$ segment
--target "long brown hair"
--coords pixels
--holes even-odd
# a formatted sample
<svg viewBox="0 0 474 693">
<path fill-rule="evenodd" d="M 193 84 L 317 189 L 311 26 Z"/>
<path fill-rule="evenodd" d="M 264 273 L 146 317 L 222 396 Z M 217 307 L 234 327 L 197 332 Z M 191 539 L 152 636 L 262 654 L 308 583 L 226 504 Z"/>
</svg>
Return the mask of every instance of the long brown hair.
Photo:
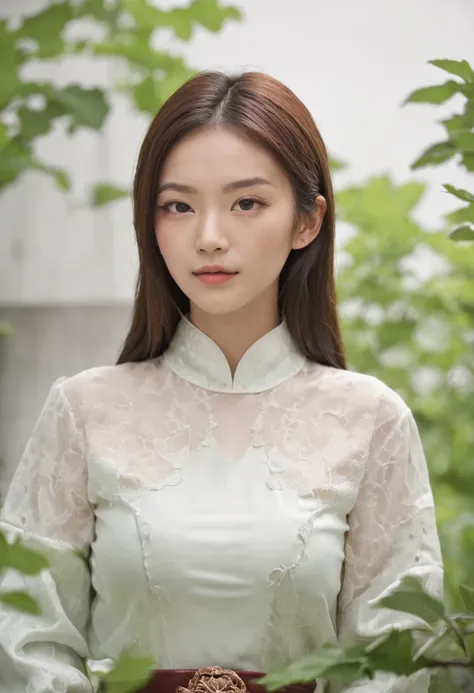
<svg viewBox="0 0 474 693">
<path fill-rule="evenodd" d="M 338 368 L 345 368 L 345 359 L 337 312 L 334 271 L 335 202 L 326 148 L 310 113 L 291 90 L 270 76 L 256 72 L 247 72 L 237 76 L 229 76 L 220 72 L 203 72 L 190 79 L 166 101 L 150 125 L 140 150 L 133 187 L 134 220 L 139 256 L 139 273 L 130 328 L 117 363 L 144 361 L 161 355 L 168 347 L 181 317 L 189 311 L 189 301 L 170 275 L 157 244 L 154 231 L 157 190 L 162 167 L 173 146 L 186 135 L 207 125 L 230 127 L 248 137 L 274 155 L 292 183 L 299 219 L 314 212 L 317 195 L 323 195 L 327 203 L 327 211 L 319 234 L 306 248 L 291 252 L 281 273 L 279 291 L 279 310 L 297 347 L 309 360 Z"/>
</svg>

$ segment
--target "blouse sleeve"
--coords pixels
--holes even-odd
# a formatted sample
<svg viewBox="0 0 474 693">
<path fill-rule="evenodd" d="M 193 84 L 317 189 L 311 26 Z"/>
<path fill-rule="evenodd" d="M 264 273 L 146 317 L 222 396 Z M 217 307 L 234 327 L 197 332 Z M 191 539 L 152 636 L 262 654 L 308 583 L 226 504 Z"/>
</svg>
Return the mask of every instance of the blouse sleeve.
<svg viewBox="0 0 474 693">
<path fill-rule="evenodd" d="M 372 604 L 396 586 L 405 575 L 417 576 L 431 595 L 441 598 L 443 593 L 443 567 L 435 517 L 434 505 L 427 467 L 417 427 L 411 412 L 396 395 L 396 400 L 384 403 L 380 406 L 373 434 L 365 475 L 360 488 L 356 504 L 349 518 L 342 587 L 339 599 L 338 627 L 340 644 L 345 647 L 354 644 L 359 636 L 376 636 L 394 628 L 403 628 L 420 623 L 414 617 L 386 609 L 375 608 Z M 397 678 L 389 674 L 379 674 L 376 679 L 356 684 L 346 690 L 361 693 L 428 693 L 429 680 L 424 672 L 408 677 Z"/>
<path fill-rule="evenodd" d="M 27 546 L 46 555 L 50 566 L 38 575 L 27 578 L 12 570 L 7 570 L 0 581 L 0 591 L 25 591 L 37 601 L 41 612 L 39 616 L 21 613 L 0 604 L 0 693 L 92 693 L 92 685 L 85 672 L 85 660 L 87 656 L 86 630 L 90 607 L 90 581 L 88 555 L 94 529 L 94 512 L 88 501 L 84 435 L 67 401 L 63 388 L 65 379 L 60 379 L 52 387 L 10 486 L 0 517 L 0 529 L 11 543 L 18 535 Z"/>
</svg>

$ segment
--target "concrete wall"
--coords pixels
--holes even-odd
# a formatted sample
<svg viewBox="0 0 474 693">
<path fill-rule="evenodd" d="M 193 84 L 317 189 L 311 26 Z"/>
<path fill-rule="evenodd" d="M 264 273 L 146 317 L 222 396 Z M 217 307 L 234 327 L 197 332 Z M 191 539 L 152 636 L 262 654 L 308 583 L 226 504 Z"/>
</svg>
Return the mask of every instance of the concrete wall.
<svg viewBox="0 0 474 693">
<path fill-rule="evenodd" d="M 11 477 L 52 382 L 61 375 L 70 375 L 93 366 L 114 363 L 125 334 L 130 314 L 130 305 L 88 306 L 73 305 L 63 307 L 53 306 L 12 308 L 1 312 L 1 317 L 10 321 L 15 331 L 12 337 L 0 339 L 0 461 L 0 495 L 4 490 Z"/>
</svg>

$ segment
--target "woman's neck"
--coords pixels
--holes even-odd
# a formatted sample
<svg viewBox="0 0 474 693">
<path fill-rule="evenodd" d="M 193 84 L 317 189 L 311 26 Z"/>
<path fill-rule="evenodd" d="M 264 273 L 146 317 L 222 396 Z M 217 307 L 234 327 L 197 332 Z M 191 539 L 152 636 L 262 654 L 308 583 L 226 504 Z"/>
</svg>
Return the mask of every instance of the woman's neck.
<svg viewBox="0 0 474 693">
<path fill-rule="evenodd" d="M 215 342 L 225 355 L 233 376 L 242 357 L 249 348 L 263 336 L 279 325 L 280 321 L 277 308 L 272 312 L 251 311 L 247 308 L 230 314 L 214 315 L 202 312 L 198 308 L 191 306 L 190 319 L 193 324 Z"/>
</svg>

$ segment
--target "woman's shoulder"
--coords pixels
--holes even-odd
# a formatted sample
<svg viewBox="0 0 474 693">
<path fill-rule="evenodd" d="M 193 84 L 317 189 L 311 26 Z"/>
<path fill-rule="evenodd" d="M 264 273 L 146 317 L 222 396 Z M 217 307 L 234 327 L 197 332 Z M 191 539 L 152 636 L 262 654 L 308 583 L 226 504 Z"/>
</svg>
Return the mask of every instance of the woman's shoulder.
<svg viewBox="0 0 474 693">
<path fill-rule="evenodd" d="M 327 397 L 329 401 L 342 404 L 349 409 L 355 409 L 361 411 L 372 411 L 387 419 L 404 415 L 410 411 L 402 393 L 396 390 L 376 376 L 351 370 L 346 370 L 307 362 L 303 374 L 307 383 L 311 388 L 315 387 L 321 393 Z"/>
<path fill-rule="evenodd" d="M 158 366 L 159 360 L 155 359 L 143 362 L 98 366 L 83 370 L 73 375 L 60 377 L 53 383 L 53 388 L 58 388 L 73 408 L 91 405 L 107 406 L 107 404 L 114 404 L 124 399 L 129 400 L 150 387 L 151 381 L 155 379 L 160 370 Z M 155 383 L 153 389 L 157 388 Z"/>
</svg>

